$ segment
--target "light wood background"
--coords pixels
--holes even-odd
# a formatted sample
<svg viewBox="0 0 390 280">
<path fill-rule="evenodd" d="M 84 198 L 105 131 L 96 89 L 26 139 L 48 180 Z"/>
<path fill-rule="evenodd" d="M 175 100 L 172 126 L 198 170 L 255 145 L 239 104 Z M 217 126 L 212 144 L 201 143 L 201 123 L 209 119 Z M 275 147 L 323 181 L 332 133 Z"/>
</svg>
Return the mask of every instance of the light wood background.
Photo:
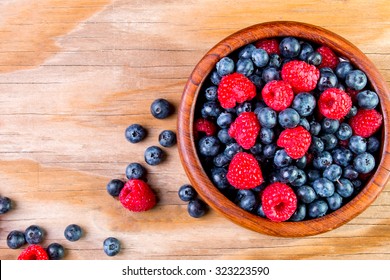
<svg viewBox="0 0 390 280">
<path fill-rule="evenodd" d="M 386 187 L 375 203 L 359 216 L 340 228 L 318 236 L 303 238 L 275 238 L 250 231 L 232 223 L 213 211 L 201 219 L 193 219 L 187 213 L 186 204 L 178 199 L 177 189 L 188 181 L 179 160 L 177 147 L 166 148 L 167 162 L 155 167 L 147 167 L 149 183 L 159 196 L 158 206 L 145 213 L 130 213 L 106 193 L 105 186 L 111 178 L 124 178 L 125 167 L 131 162 L 143 162 L 143 153 L 146 147 L 158 143 L 158 134 L 164 129 L 176 129 L 176 114 L 165 120 L 155 120 L 149 112 L 150 102 L 159 97 L 168 99 L 177 107 L 187 78 L 198 60 L 215 44 L 231 33 L 253 24 L 275 20 L 290 20 L 301 21 L 321 26 L 339 34 L 356 45 L 372 60 L 386 80 L 390 83 L 390 6 L 387 0 L 377 1 L 268 1 L 207 0 L 191 1 L 163 0 L 1 0 L 0 5 L 0 195 L 10 197 L 15 203 L 14 210 L 0 216 L 0 259 L 16 259 L 22 249 L 12 250 L 6 246 L 6 236 L 13 229 L 23 230 L 33 223 L 39 225 L 47 231 L 44 246 L 56 241 L 66 248 L 66 259 L 108 259 L 101 248 L 105 237 L 114 236 L 121 240 L 123 249 L 114 259 L 390 259 L 390 185 Z M 142 123 L 149 131 L 148 139 L 138 144 L 130 144 L 124 137 L 125 128 L 132 123 Z M 79 224 L 85 231 L 84 237 L 76 242 L 68 242 L 63 235 L 64 228 L 71 223 Z"/>
</svg>

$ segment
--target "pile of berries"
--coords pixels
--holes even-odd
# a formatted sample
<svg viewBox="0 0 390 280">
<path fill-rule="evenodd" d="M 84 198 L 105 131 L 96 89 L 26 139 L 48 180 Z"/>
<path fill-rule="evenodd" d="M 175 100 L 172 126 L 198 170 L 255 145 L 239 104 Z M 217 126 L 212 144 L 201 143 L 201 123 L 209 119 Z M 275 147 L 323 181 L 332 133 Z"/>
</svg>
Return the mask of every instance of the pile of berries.
<svg viewBox="0 0 390 280">
<path fill-rule="evenodd" d="M 382 120 L 378 95 L 370 87 L 365 73 L 357 68 L 350 62 L 336 55 L 329 47 L 293 37 L 265 39 L 245 46 L 228 56 L 220 59 L 200 90 L 195 111 L 194 132 L 197 150 L 204 169 L 216 187 L 231 200 L 243 209 L 276 222 L 285 221 L 298 221 L 318 218 L 338 209 L 348 202 L 360 191 L 377 167 L 381 144 L 380 139 Z"/>
</svg>

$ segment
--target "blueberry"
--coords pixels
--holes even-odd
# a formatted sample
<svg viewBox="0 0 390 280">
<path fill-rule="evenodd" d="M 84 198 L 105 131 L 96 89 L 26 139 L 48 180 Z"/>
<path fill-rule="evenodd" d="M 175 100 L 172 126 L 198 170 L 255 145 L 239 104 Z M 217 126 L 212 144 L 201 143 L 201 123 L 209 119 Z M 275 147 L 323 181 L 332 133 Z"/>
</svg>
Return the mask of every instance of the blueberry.
<svg viewBox="0 0 390 280">
<path fill-rule="evenodd" d="M 349 72 L 353 70 L 353 67 L 350 62 L 346 61 L 341 61 L 336 67 L 335 72 L 338 78 L 344 80 L 346 76 Z"/>
<path fill-rule="evenodd" d="M 190 201 L 189 201 L 187 209 L 190 216 L 194 218 L 199 218 L 205 215 L 207 211 L 207 205 L 201 200 L 197 198 L 194 199 Z"/>
<path fill-rule="evenodd" d="M 254 146 L 250 148 L 250 152 L 255 155 L 261 155 L 262 153 L 262 144 L 260 143 L 255 143 L 255 145 Z"/>
<path fill-rule="evenodd" d="M 358 110 L 357 111 L 357 107 L 353 105 L 350 110 L 346 116 L 346 118 L 350 118 L 356 115 Z"/>
<path fill-rule="evenodd" d="M 335 134 L 338 139 L 341 140 L 345 140 L 349 139 L 352 135 L 352 128 L 348 125 L 350 124 L 345 123 L 341 123 L 339 128 L 338 129 Z"/>
<path fill-rule="evenodd" d="M 292 180 L 291 185 L 295 186 L 297 186 L 295 187 L 304 185 L 307 181 L 307 176 L 305 172 L 303 170 L 299 169 L 298 168 L 298 173 L 297 177 L 293 182 Z"/>
<path fill-rule="evenodd" d="M 338 142 L 338 141 L 337 137 L 333 134 L 326 134 L 322 136 L 321 137 L 322 142 L 323 140 L 324 145 L 324 149 L 325 151 L 329 151 L 333 149 L 337 146 Z"/>
<path fill-rule="evenodd" d="M 239 73 L 240 73 L 248 77 L 249 76 L 253 74 L 254 70 L 254 66 L 252 60 L 248 58 L 241 58 L 237 61 L 236 66 L 236 72 Z"/>
<path fill-rule="evenodd" d="M 127 128 L 125 132 L 125 136 L 128 141 L 132 143 L 137 143 L 141 141 L 145 138 L 146 134 L 146 130 L 141 125 L 137 124 L 133 124 L 128 127 Z"/>
<path fill-rule="evenodd" d="M 279 172 L 279 176 L 281 179 L 283 183 L 290 183 L 297 179 L 298 175 L 298 168 L 295 166 L 292 165 L 288 166 L 281 168 Z"/>
<path fill-rule="evenodd" d="M 292 161 L 291 157 L 289 157 L 284 149 L 279 149 L 281 150 L 277 150 L 274 157 L 274 164 L 279 167 L 284 167 L 290 165 Z"/>
<path fill-rule="evenodd" d="M 342 178 L 336 182 L 336 192 L 341 196 L 345 198 L 346 198 L 350 197 L 353 193 L 354 189 L 353 185 L 351 181 L 345 178 Z"/>
<path fill-rule="evenodd" d="M 334 73 L 334 71 L 329 67 L 323 67 L 318 70 L 320 70 L 320 74 L 322 74 L 326 72 L 329 72 Z"/>
<path fill-rule="evenodd" d="M 322 176 L 320 171 L 316 169 L 311 169 L 313 170 L 309 170 L 307 173 L 308 180 L 311 182 L 313 182 L 318 179 Z"/>
<path fill-rule="evenodd" d="M 324 151 L 324 143 L 320 138 L 313 136 L 312 135 L 312 140 L 310 145 L 309 147 L 309 151 L 315 153 L 313 154 L 318 154 Z"/>
<path fill-rule="evenodd" d="M 265 83 L 267 83 L 273 80 L 280 80 L 280 74 L 279 69 L 278 71 L 275 67 L 267 66 L 262 72 L 262 78 Z"/>
<path fill-rule="evenodd" d="M 317 197 L 316 193 L 312 187 L 305 185 L 303 185 L 296 188 L 296 195 L 298 199 L 304 203 L 310 203 L 314 201 Z"/>
<path fill-rule="evenodd" d="M 375 159 L 370 153 L 364 152 L 364 153 L 357 155 L 354 160 L 353 163 L 354 168 L 357 172 L 365 174 L 370 172 L 374 169 L 375 165 Z"/>
<path fill-rule="evenodd" d="M 305 61 L 309 64 L 316 66 L 319 66 L 322 62 L 322 55 L 318 52 L 315 51 L 308 54 L 306 59 Z"/>
<path fill-rule="evenodd" d="M 175 132 L 174 132 L 170 130 L 163 130 L 159 135 L 159 142 L 161 146 L 166 147 L 171 147 L 176 144 L 176 136 Z"/>
<path fill-rule="evenodd" d="M 269 183 L 271 183 L 280 182 L 281 180 L 279 172 L 274 171 L 272 172 L 267 176 L 268 178 Z"/>
<path fill-rule="evenodd" d="M 241 146 L 237 143 L 236 142 L 226 145 L 226 147 L 224 151 L 224 154 L 231 160 L 235 155 L 243 150 Z"/>
<path fill-rule="evenodd" d="M 207 88 L 206 87 L 205 94 L 205 98 L 209 101 L 216 101 L 218 97 L 217 90 L 218 89 L 217 86 L 211 86 Z"/>
<path fill-rule="evenodd" d="M 340 124 L 338 120 L 331 119 L 327 118 L 324 118 L 321 123 L 321 131 L 325 134 L 332 134 L 336 132 L 339 128 Z"/>
<path fill-rule="evenodd" d="M 255 194 L 250 190 L 239 190 L 236 197 L 235 202 L 239 207 L 245 210 L 250 212 L 254 210 L 256 206 L 257 202 Z"/>
<path fill-rule="evenodd" d="M 146 172 L 145 168 L 141 165 L 141 164 L 133 162 L 135 163 L 130 163 L 126 168 L 125 173 L 127 178 L 130 179 L 140 179 L 145 178 Z"/>
<path fill-rule="evenodd" d="M 279 113 L 278 118 L 279 124 L 284 128 L 292 128 L 296 127 L 299 123 L 300 119 L 300 117 L 297 111 L 291 108 L 287 108 Z"/>
<path fill-rule="evenodd" d="M 257 215 L 261 217 L 266 218 L 266 216 L 263 210 L 263 208 L 261 204 L 259 204 L 255 212 L 256 214 Z"/>
<path fill-rule="evenodd" d="M 113 237 L 107 237 L 103 242 L 103 249 L 106 255 L 111 257 L 116 255 L 120 252 L 121 246 L 120 242 L 117 238 Z"/>
<path fill-rule="evenodd" d="M 360 70 L 351 70 L 353 71 L 349 71 L 346 75 L 345 82 L 347 86 L 355 90 L 361 90 L 366 86 L 367 82 L 367 77 L 364 72 L 363 72 Z"/>
<path fill-rule="evenodd" d="M 334 194 L 335 188 L 334 183 L 329 180 L 325 178 L 320 178 L 313 182 L 312 186 L 313 188 L 320 197 L 328 197 Z"/>
<path fill-rule="evenodd" d="M 302 157 L 296 160 L 295 165 L 300 169 L 304 169 L 306 167 L 307 163 L 307 157 L 305 156 Z"/>
<path fill-rule="evenodd" d="M 234 72 L 234 68 L 235 66 L 234 62 L 231 58 L 227 57 L 223 57 L 223 58 L 219 60 L 216 64 L 216 68 L 218 75 L 222 77 L 223 76 L 230 74 Z"/>
<path fill-rule="evenodd" d="M 164 160 L 166 156 L 163 150 L 160 148 L 156 146 L 151 146 L 147 148 L 144 153 L 144 159 L 147 164 L 154 166 L 159 164 L 164 161 Z M 220 142 L 214 137 L 218 143 Z"/>
<path fill-rule="evenodd" d="M 228 144 L 233 142 L 235 140 L 229 135 L 228 130 L 229 129 L 222 129 L 218 132 L 217 136 L 220 142 L 224 144 Z"/>
<path fill-rule="evenodd" d="M 374 109 L 379 103 L 379 98 L 377 94 L 373 91 L 368 90 L 364 90 L 364 91 L 359 92 L 356 97 L 358 102 L 358 104 L 361 108 L 366 109 Z"/>
<path fill-rule="evenodd" d="M 335 210 L 339 209 L 342 205 L 343 201 L 342 195 L 341 197 L 336 191 L 332 196 L 326 198 L 329 208 L 334 211 Z"/>
<path fill-rule="evenodd" d="M 48 253 L 49 260 L 60 260 L 64 258 L 65 253 L 64 248 L 61 244 L 57 243 L 51 243 L 46 249 L 47 255 Z"/>
<path fill-rule="evenodd" d="M 311 218 L 317 218 L 321 217 L 325 215 L 329 208 L 327 203 L 323 200 L 316 200 L 308 205 L 307 208 L 307 215 Z"/>
<path fill-rule="evenodd" d="M 197 192 L 196 191 L 191 185 L 187 184 L 185 184 L 180 187 L 178 191 L 178 195 L 181 200 L 186 202 L 192 200 L 197 196 Z"/>
<path fill-rule="evenodd" d="M 352 165 L 349 165 L 345 167 L 343 171 L 343 177 L 344 177 L 350 180 L 353 180 L 358 178 L 359 174 L 354 168 Z"/>
<path fill-rule="evenodd" d="M 277 116 L 276 112 L 272 109 L 268 107 L 263 107 L 265 108 L 261 108 L 258 112 L 257 117 L 261 126 L 262 127 L 269 128 L 273 128 L 277 123 Z"/>
<path fill-rule="evenodd" d="M 78 241 L 81 237 L 83 233 L 81 227 L 75 224 L 71 224 L 67 226 L 64 231 L 64 235 L 67 240 L 73 242 Z"/>
<path fill-rule="evenodd" d="M 338 82 L 337 76 L 332 72 L 323 72 L 321 74 L 317 84 L 318 90 L 323 91 L 329 88 L 333 88 L 337 86 Z"/>
<path fill-rule="evenodd" d="M 328 151 L 324 151 L 320 153 L 313 159 L 313 164 L 314 168 L 321 170 L 325 170 L 326 168 L 327 167 L 331 165 L 333 161 L 332 156 Z"/>
<path fill-rule="evenodd" d="M 218 167 L 222 167 L 228 164 L 231 160 L 230 158 L 223 153 L 222 153 L 218 154 L 218 155 L 214 157 L 213 161 L 214 165 Z"/>
<path fill-rule="evenodd" d="M 238 53 L 239 58 L 251 58 L 252 56 L 253 51 L 257 50 L 256 49 L 256 48 L 253 44 L 249 44 L 245 46 L 239 51 L 239 55 Z"/>
<path fill-rule="evenodd" d="M 323 172 L 323 177 L 333 182 L 337 181 L 341 176 L 342 174 L 342 169 L 339 165 L 335 164 L 332 164 L 326 168 Z"/>
<path fill-rule="evenodd" d="M 7 246 L 12 249 L 17 249 L 23 246 L 26 242 L 24 232 L 23 232 L 16 230 L 12 230 L 7 236 Z"/>
<path fill-rule="evenodd" d="M 262 127 L 260 131 L 259 136 L 260 141 L 264 144 L 270 144 L 274 141 L 275 135 L 274 131 L 272 129 L 268 128 Z"/>
<path fill-rule="evenodd" d="M 165 99 L 159 98 L 152 102 L 150 109 L 151 113 L 155 118 L 160 119 L 164 119 L 166 118 L 172 113 L 173 109 L 172 105 Z"/>
<path fill-rule="evenodd" d="M 205 103 L 204 103 L 201 110 L 201 114 L 203 118 L 210 118 L 208 117 L 216 118 L 221 114 L 222 110 L 221 108 L 216 101 L 209 101 Z"/>
<path fill-rule="evenodd" d="M 12 202 L 10 198 L 6 197 L 4 197 L 0 196 L 0 214 L 3 214 L 7 212 L 11 209 L 12 205 Z"/>
<path fill-rule="evenodd" d="M 316 105 L 316 101 L 315 97 L 311 94 L 309 93 L 303 92 L 296 95 L 293 100 L 291 107 L 297 111 L 300 116 L 304 117 L 308 116 L 312 114 Z"/>
<path fill-rule="evenodd" d="M 345 167 L 349 165 L 353 158 L 353 156 L 352 152 L 348 149 L 341 147 L 337 148 L 332 151 L 332 157 L 334 162 L 338 165 Z"/>
<path fill-rule="evenodd" d="M 279 47 L 281 55 L 287 58 L 292 58 L 296 57 L 300 54 L 301 46 L 299 42 L 296 38 L 292 37 L 286 37 L 284 38 L 283 38 L 279 45 Z"/>
<path fill-rule="evenodd" d="M 321 131 L 321 124 L 315 121 L 311 121 L 310 124 L 310 133 L 314 136 L 318 136 Z"/>
<path fill-rule="evenodd" d="M 297 205 L 297 209 L 296 210 L 293 214 L 289 219 L 289 221 L 295 221 L 295 222 L 304 220 L 306 216 L 306 205 L 301 203 Z"/>
<path fill-rule="evenodd" d="M 304 128 L 308 131 L 310 131 L 310 126 L 309 121 L 305 118 L 301 118 L 298 125 L 303 127 Z"/>
<path fill-rule="evenodd" d="M 276 144 L 272 143 L 274 144 L 265 145 L 263 149 L 263 154 L 265 158 L 273 158 L 275 155 L 277 148 Z"/>
<path fill-rule="evenodd" d="M 216 70 L 215 70 L 211 73 L 210 78 L 211 83 L 217 86 L 218 86 L 221 80 L 221 76 L 218 74 Z"/>
<path fill-rule="evenodd" d="M 236 114 L 239 115 L 244 112 L 251 112 L 252 110 L 252 106 L 250 102 L 245 102 L 238 104 L 236 107 Z"/>
<path fill-rule="evenodd" d="M 314 50 L 312 46 L 312 45 L 307 42 L 301 42 L 301 48 L 299 56 L 299 59 L 303 61 L 306 61 L 309 54 L 311 54 Z"/>
<path fill-rule="evenodd" d="M 269 57 L 269 61 L 268 65 L 269 67 L 273 67 L 277 69 L 279 69 L 280 68 L 282 64 L 282 60 L 280 56 L 277 54 L 270 54 Z"/>
<path fill-rule="evenodd" d="M 260 76 L 256 74 L 253 74 L 248 77 L 251 82 L 255 85 L 257 89 L 262 89 L 263 85 L 264 87 L 263 81 L 261 77 L 262 76 Z"/>
<path fill-rule="evenodd" d="M 373 153 L 379 150 L 380 146 L 380 142 L 379 141 L 376 137 L 372 136 L 373 137 L 368 138 L 367 143 L 367 152 L 372 153 Z"/>
<path fill-rule="evenodd" d="M 355 135 L 351 137 L 350 138 L 348 145 L 349 149 L 354 153 L 356 154 L 360 154 L 366 152 L 367 148 L 367 140 L 361 136 Z"/>
<path fill-rule="evenodd" d="M 263 49 L 259 48 L 258 49 L 254 49 L 251 55 L 251 58 L 254 64 L 258 67 L 263 67 L 267 65 L 269 61 L 269 56 L 267 52 Z"/>
<path fill-rule="evenodd" d="M 355 180 L 353 180 L 351 181 L 354 187 L 355 191 L 359 191 L 363 185 L 362 181 L 357 179 Z"/>
<path fill-rule="evenodd" d="M 229 186 L 229 184 L 226 177 L 227 173 L 227 171 L 226 169 L 221 167 L 216 167 L 218 168 L 213 168 L 211 171 L 211 179 L 218 189 L 224 189 Z"/>
<path fill-rule="evenodd" d="M 110 180 L 106 187 L 107 192 L 112 196 L 115 197 L 119 196 L 120 193 L 124 186 L 124 182 L 121 180 L 117 179 L 114 179 Z"/>
<path fill-rule="evenodd" d="M 42 242 L 44 237 L 44 232 L 42 228 L 36 225 L 30 225 L 25 231 L 25 237 L 26 241 L 30 244 L 38 244 Z"/>
</svg>

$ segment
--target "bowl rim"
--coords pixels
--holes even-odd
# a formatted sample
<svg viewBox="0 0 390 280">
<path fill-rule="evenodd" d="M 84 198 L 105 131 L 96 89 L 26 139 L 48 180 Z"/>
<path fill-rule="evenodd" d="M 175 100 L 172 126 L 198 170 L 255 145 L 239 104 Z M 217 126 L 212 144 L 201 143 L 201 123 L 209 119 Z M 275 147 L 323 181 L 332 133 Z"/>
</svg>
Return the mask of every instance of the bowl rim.
<svg viewBox="0 0 390 280">
<path fill-rule="evenodd" d="M 282 237 L 299 237 L 315 235 L 335 229 L 348 222 L 364 211 L 379 196 L 386 184 L 390 175 L 390 170 L 385 166 L 390 166 L 390 150 L 388 146 L 388 128 L 390 101 L 390 92 L 385 81 L 375 66 L 362 51 L 350 42 L 333 32 L 318 26 L 306 23 L 294 21 L 271 21 L 253 25 L 240 30 L 226 37 L 209 50 L 197 64 L 190 75 L 183 91 L 177 119 L 178 145 L 180 159 L 189 180 L 200 196 L 212 208 L 233 222 L 248 229 L 264 234 Z M 291 36 L 331 47 L 340 57 L 348 59 L 354 66 L 365 72 L 371 87 L 377 92 L 380 99 L 380 110 L 383 116 L 381 156 L 377 169 L 364 188 L 350 201 L 339 209 L 320 218 L 296 222 L 274 222 L 243 210 L 222 194 L 213 184 L 204 170 L 198 156 L 193 135 L 193 125 L 196 101 L 203 83 L 218 61 L 223 57 L 228 55 L 243 46 L 265 38 L 285 37 Z"/>
</svg>

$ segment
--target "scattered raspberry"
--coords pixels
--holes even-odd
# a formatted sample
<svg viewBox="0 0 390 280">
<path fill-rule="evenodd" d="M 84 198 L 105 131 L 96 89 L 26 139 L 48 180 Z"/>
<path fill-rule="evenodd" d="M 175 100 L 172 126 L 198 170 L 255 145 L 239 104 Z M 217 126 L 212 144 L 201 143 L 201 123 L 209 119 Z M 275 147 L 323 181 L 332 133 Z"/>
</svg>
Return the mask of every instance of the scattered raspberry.
<svg viewBox="0 0 390 280">
<path fill-rule="evenodd" d="M 324 91 L 321 95 L 318 101 L 318 105 L 320 113 L 324 116 L 331 119 L 336 119 L 338 120 L 346 116 L 350 110 L 352 106 L 352 101 L 349 95 L 345 92 L 339 89 L 335 88 L 329 88 Z"/>
<path fill-rule="evenodd" d="M 256 187 L 263 183 L 264 181 L 260 167 L 257 161 L 253 155 L 248 153 L 242 152 L 238 152 L 233 158 L 229 165 L 228 170 L 226 177 L 229 183 L 233 186 L 238 189 L 251 189 Z"/>
<path fill-rule="evenodd" d="M 240 73 L 234 73 L 222 77 L 217 92 L 218 96 L 218 100 L 219 100 L 222 107 L 226 109 L 235 107 L 236 102 L 241 103 L 253 99 L 256 95 L 256 88 L 254 84 L 244 75 Z"/>
<path fill-rule="evenodd" d="M 378 131 L 382 124 L 383 120 L 383 118 L 381 114 L 374 109 L 364 110 L 366 109 L 360 109 L 355 116 L 350 119 L 349 123 L 352 129 L 354 134 L 360 136 L 364 138 L 367 138 L 371 136 L 376 132 Z"/>
<path fill-rule="evenodd" d="M 294 60 L 288 62 L 283 65 L 281 73 L 282 79 L 290 84 L 294 92 L 294 93 L 307 92 L 315 89 L 319 78 L 320 74 L 319 70 L 313 65 L 311 65 L 303 61 Z"/>
<path fill-rule="evenodd" d="M 262 206 L 265 215 L 271 220 L 276 222 L 280 222 L 288 220 L 294 213 L 297 207 L 297 198 L 293 190 L 287 185 L 279 182 L 275 182 L 265 188 L 261 196 Z"/>
<path fill-rule="evenodd" d="M 154 193 L 147 183 L 141 180 L 137 179 L 134 179 L 127 181 L 120 193 L 119 198 L 120 201 L 124 207 L 131 211 L 136 212 L 146 211 L 154 207 L 156 203 L 156 197 Z"/>
<path fill-rule="evenodd" d="M 260 126 L 259 122 L 255 113 L 251 112 L 244 112 L 239 115 L 231 125 L 228 132 L 231 137 L 235 139 L 238 144 L 245 149 L 249 149 L 254 146 L 255 142 L 260 130 Z"/>
<path fill-rule="evenodd" d="M 215 134 L 216 132 L 216 127 L 214 123 L 206 119 L 200 118 L 195 121 L 194 128 L 195 137 L 198 137 L 199 133 L 200 132 L 204 133 L 208 136 L 211 136 Z"/>
<path fill-rule="evenodd" d="M 308 150 L 310 146 L 311 142 L 311 137 L 310 133 L 306 129 L 301 126 L 298 126 L 294 128 L 286 129 L 281 132 L 277 141 L 277 145 L 284 148 L 286 152 L 291 158 L 296 159 L 303 157 Z"/>
<path fill-rule="evenodd" d="M 265 40 L 260 40 L 254 43 L 255 47 L 264 49 L 268 54 L 280 54 L 279 44 L 278 40 L 274 39 L 263 39 Z"/>
<path fill-rule="evenodd" d="M 291 86 L 286 82 L 282 80 L 272 80 L 266 84 L 262 90 L 262 96 L 265 103 L 270 107 L 276 111 L 282 111 L 290 106 L 294 98 L 294 93 Z"/>
<path fill-rule="evenodd" d="M 317 49 L 317 52 L 321 54 L 322 58 L 322 61 L 318 68 L 321 68 L 328 67 L 334 70 L 339 62 L 339 60 L 338 58 L 332 50 L 326 46 L 322 46 Z"/>
<path fill-rule="evenodd" d="M 47 253 L 45 249 L 39 245 L 33 244 L 34 245 L 30 245 L 22 251 L 18 258 L 18 260 L 48 260 L 48 256 Z"/>
</svg>

